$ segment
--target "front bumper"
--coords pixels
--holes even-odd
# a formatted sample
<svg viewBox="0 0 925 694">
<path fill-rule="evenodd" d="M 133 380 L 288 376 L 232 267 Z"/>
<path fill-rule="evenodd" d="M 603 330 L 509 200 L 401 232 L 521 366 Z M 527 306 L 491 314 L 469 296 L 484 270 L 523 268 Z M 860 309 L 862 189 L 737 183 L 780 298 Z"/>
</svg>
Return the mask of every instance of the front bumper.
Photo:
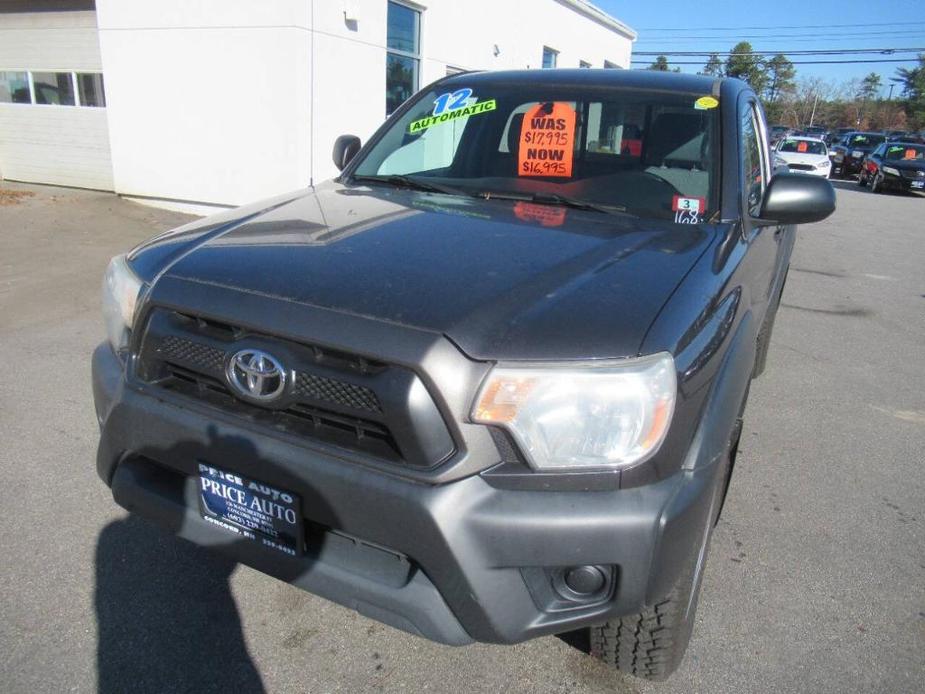
<svg viewBox="0 0 925 694">
<path fill-rule="evenodd" d="M 862 166 L 863 158 L 855 158 L 850 156 L 846 156 L 841 160 L 833 160 L 831 169 L 832 175 L 849 176 L 858 174 Z"/>
<path fill-rule="evenodd" d="M 630 489 L 599 491 L 528 491 L 496 488 L 477 474 L 443 484 L 426 484 L 386 474 L 260 431 L 221 412 L 209 413 L 162 399 L 158 394 L 126 382 L 121 363 L 106 344 L 99 346 L 93 355 L 93 388 L 101 435 L 96 468 L 120 505 L 163 526 L 183 538 L 220 551 L 245 564 L 390 625 L 446 644 L 461 645 L 474 641 L 512 643 L 605 621 L 612 616 L 634 613 L 666 595 L 684 566 L 696 559 L 707 537 L 718 488 L 716 462 L 678 473 L 655 484 Z M 299 494 L 312 539 L 301 557 L 290 557 L 237 537 L 204 521 L 199 512 L 195 471 L 200 460 Z M 596 565 L 612 570 L 613 588 L 589 604 L 569 604 L 554 593 L 555 577 L 562 568 Z"/>
<path fill-rule="evenodd" d="M 884 174 L 882 181 L 885 188 L 896 191 L 925 193 L 925 178 L 920 177 L 898 176 L 890 174 Z"/>
</svg>

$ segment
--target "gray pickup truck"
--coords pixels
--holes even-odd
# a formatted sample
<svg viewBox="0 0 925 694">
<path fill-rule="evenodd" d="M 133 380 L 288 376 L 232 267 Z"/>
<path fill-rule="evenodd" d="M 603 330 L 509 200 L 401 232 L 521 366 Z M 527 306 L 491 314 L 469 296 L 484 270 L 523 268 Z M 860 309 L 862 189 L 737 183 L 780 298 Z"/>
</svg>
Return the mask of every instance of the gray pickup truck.
<svg viewBox="0 0 925 694">
<path fill-rule="evenodd" d="M 118 504 L 196 543 L 402 630 L 447 644 L 512 643 L 551 634 L 579 635 L 591 653 L 627 672 L 650 678 L 666 678 L 678 665 L 690 637 L 709 540 L 730 482 L 750 381 L 762 372 L 795 238 L 795 224 L 822 220 L 834 210 L 835 194 L 826 179 L 772 171 L 763 112 L 752 89 L 738 80 L 614 70 L 554 70 L 460 74 L 435 83 L 404 103 L 363 147 L 355 136 L 338 138 L 333 156 L 342 173 L 336 180 L 195 222 L 152 239 L 109 264 L 102 297 L 108 338 L 93 355 L 93 386 L 101 435 L 96 468 Z"/>
</svg>

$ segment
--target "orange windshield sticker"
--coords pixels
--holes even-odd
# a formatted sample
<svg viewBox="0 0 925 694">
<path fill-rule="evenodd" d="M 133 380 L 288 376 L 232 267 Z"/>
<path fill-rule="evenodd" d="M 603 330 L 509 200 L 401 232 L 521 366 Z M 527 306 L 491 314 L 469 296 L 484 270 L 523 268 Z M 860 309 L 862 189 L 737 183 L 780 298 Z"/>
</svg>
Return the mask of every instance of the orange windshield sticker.
<svg viewBox="0 0 925 694">
<path fill-rule="evenodd" d="M 564 207 L 538 204 L 522 201 L 518 201 L 514 206 L 513 210 L 516 217 L 522 221 L 536 223 L 544 227 L 556 227 L 560 226 L 565 222 L 566 216 L 566 211 Z"/>
<path fill-rule="evenodd" d="M 521 128 L 518 161 L 518 175 L 525 176 L 569 177 L 572 175 L 576 113 L 571 104 L 564 102 L 551 102 L 538 105 L 527 112 L 524 116 Z"/>
<path fill-rule="evenodd" d="M 808 144 L 805 142 L 799 142 L 798 145 L 798 152 L 802 153 L 806 152 L 808 148 Z"/>
<path fill-rule="evenodd" d="M 917 153 L 916 149 L 910 148 L 905 150 L 903 159 L 915 159 L 917 154 Z"/>
</svg>

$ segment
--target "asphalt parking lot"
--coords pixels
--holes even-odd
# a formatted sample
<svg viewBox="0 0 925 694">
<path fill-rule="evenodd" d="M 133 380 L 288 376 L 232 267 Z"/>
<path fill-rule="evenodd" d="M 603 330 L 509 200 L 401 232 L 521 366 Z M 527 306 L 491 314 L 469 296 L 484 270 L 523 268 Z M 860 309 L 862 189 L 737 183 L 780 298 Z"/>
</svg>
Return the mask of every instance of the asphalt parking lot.
<svg viewBox="0 0 925 694">
<path fill-rule="evenodd" d="M 654 685 L 623 677 L 552 637 L 513 647 L 475 646 L 459 649 L 439 646 L 391 629 L 167 535 L 118 509 L 94 470 L 96 427 L 91 400 L 89 355 L 103 335 L 99 312 L 99 283 L 108 257 L 187 218 L 131 203 L 103 193 L 11 184 L 3 187 L 33 194 L 0 206 L 0 504 L 5 522 L 0 575 L 0 692 L 366 692 L 915 692 L 925 687 L 925 198 L 873 194 L 849 182 L 838 182 L 838 210 L 830 220 L 801 229 L 765 375 L 752 387 L 740 457 L 723 518 L 714 536 L 693 641 L 680 671 L 666 684 Z"/>
</svg>

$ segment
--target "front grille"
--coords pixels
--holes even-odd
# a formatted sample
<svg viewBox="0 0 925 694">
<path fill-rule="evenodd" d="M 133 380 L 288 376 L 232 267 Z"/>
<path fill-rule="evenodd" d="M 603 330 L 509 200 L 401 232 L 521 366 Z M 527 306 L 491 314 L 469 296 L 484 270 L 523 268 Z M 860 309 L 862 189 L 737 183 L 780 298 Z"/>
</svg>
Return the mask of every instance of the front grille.
<svg viewBox="0 0 925 694">
<path fill-rule="evenodd" d="M 224 369 L 225 352 L 219 349 L 172 335 L 168 335 L 163 340 L 159 350 L 167 362 L 183 364 L 189 364 L 193 370 L 207 373 L 220 374 Z"/>
<path fill-rule="evenodd" d="M 295 435 L 317 439 L 392 462 L 400 462 L 401 458 L 396 443 L 387 427 L 375 422 L 341 415 L 298 402 L 283 410 L 270 410 L 246 403 L 236 398 L 222 380 L 215 379 L 169 363 L 166 367 L 170 377 L 158 384 L 167 390 L 191 397 L 246 419 L 258 425 L 268 425 L 274 429 Z"/>
<path fill-rule="evenodd" d="M 798 164 L 794 163 L 788 165 L 791 170 L 811 171 L 815 169 L 815 166 L 811 165 L 803 164 Z"/>
<path fill-rule="evenodd" d="M 418 395 L 421 383 L 416 374 L 409 369 L 322 346 L 289 341 L 214 320 L 163 309 L 151 310 L 138 354 L 136 375 L 147 383 L 197 401 L 266 428 L 329 444 L 385 462 L 428 468 L 442 462 L 455 451 L 455 445 L 434 401 L 424 402 Z M 260 349 L 276 356 L 292 379 L 279 397 L 269 403 L 252 402 L 236 393 L 226 378 L 226 366 L 232 355 L 247 349 Z"/>
<path fill-rule="evenodd" d="M 371 412 L 381 412 L 381 406 L 374 392 L 368 388 L 338 381 L 314 374 L 306 373 L 299 373 L 296 378 L 294 389 L 297 394 L 308 398 L 336 404 L 353 409 Z"/>
<path fill-rule="evenodd" d="M 296 394 L 310 400 L 319 401 L 368 412 L 381 412 L 381 407 L 375 393 L 367 387 L 347 383 L 316 374 L 298 372 L 294 384 L 294 390 Z M 226 356 L 230 356 L 228 352 L 206 345 L 172 335 L 168 335 L 162 342 L 158 350 L 166 363 L 189 368 L 193 371 L 219 378 L 224 374 Z"/>
</svg>

